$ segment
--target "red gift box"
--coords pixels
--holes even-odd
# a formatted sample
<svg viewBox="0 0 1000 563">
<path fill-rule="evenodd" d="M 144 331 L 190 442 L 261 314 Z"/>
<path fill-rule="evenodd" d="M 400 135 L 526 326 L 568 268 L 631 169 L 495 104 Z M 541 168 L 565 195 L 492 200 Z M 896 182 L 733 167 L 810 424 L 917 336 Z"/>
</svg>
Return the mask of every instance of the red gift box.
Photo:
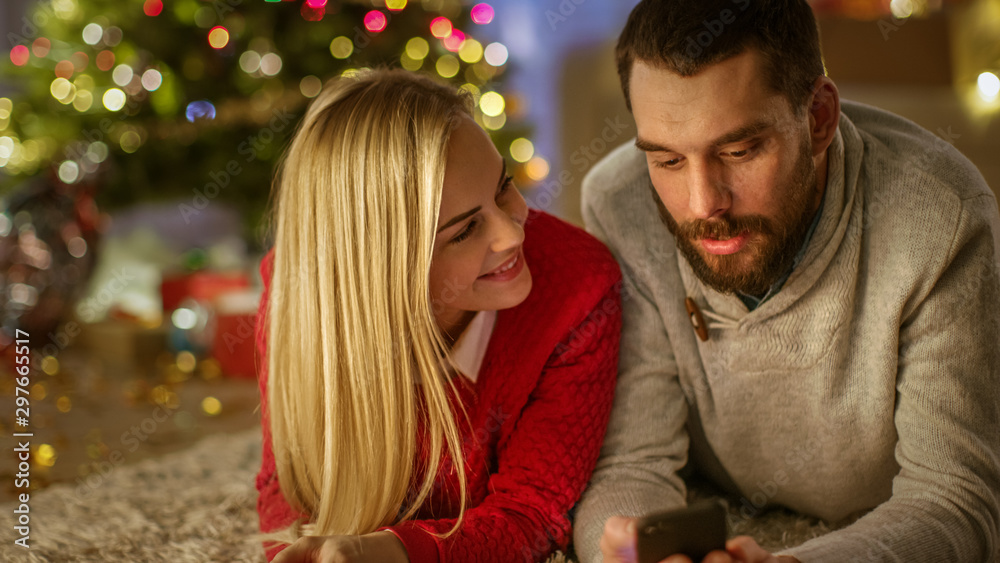
<svg viewBox="0 0 1000 563">
<path fill-rule="evenodd" d="M 185 299 L 189 297 L 200 301 L 209 302 L 222 293 L 245 289 L 250 287 L 250 281 L 248 276 L 244 271 L 230 272 L 222 272 L 200 271 L 187 274 L 169 276 L 165 275 L 161 283 L 161 294 L 164 315 L 169 315 Z"/>
<path fill-rule="evenodd" d="M 214 301 L 215 317 L 215 331 L 212 348 L 212 356 L 217 360 L 224 375 L 240 377 L 256 378 L 257 372 L 255 353 L 255 331 L 257 310 L 261 293 L 249 290 L 242 290 L 218 295 Z"/>
</svg>

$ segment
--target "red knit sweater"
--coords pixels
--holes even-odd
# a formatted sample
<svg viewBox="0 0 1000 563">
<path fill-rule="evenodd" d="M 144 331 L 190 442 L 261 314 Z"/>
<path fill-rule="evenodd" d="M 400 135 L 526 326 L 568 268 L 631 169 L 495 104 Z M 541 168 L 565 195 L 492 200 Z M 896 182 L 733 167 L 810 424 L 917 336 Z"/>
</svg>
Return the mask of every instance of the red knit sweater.
<svg viewBox="0 0 1000 563">
<path fill-rule="evenodd" d="M 621 317 L 619 268 L 606 247 L 583 231 L 542 212 L 530 211 L 523 253 L 533 278 L 533 288 L 525 302 L 499 313 L 476 383 L 460 377 L 460 398 L 465 404 L 473 425 L 463 429 L 468 485 L 468 501 L 464 525 L 453 535 L 441 540 L 427 532 L 445 533 L 453 526 L 458 504 L 454 472 L 442 471 L 438 478 L 441 485 L 420 510 L 417 519 L 387 527 L 401 539 L 412 563 L 540 561 L 557 548 L 565 549 L 571 537 L 568 513 L 579 498 L 596 463 L 611 408 L 617 365 Z M 268 532 L 284 527 L 301 515 L 292 509 L 281 494 L 275 470 L 266 405 L 266 334 L 258 332 L 263 438 L 263 464 L 256 481 L 261 531 Z M 265 290 L 260 306 L 263 315 L 270 278 L 273 249 L 260 264 Z M 266 552 L 270 561 L 283 547 Z"/>
</svg>

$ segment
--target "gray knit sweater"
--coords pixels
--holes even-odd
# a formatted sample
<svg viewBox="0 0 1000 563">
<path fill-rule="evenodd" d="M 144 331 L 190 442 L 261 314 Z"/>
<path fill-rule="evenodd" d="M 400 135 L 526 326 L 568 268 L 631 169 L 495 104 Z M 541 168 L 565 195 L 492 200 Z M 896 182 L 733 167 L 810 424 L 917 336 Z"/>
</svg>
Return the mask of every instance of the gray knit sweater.
<svg viewBox="0 0 1000 563">
<path fill-rule="evenodd" d="M 624 318 L 619 374 L 613 413 L 601 458 L 576 514 L 575 545 L 582 562 L 600 561 L 598 545 L 604 521 L 613 514 L 636 515 L 684 505 L 685 485 L 678 472 L 688 461 L 718 484 L 738 495 L 742 517 L 751 518 L 764 506 L 777 504 L 833 522 L 861 516 L 854 524 L 786 551 L 805 563 L 875 561 L 977 562 L 990 560 L 1000 545 L 1000 325 L 1000 222 L 996 199 L 975 167 L 949 144 L 904 119 L 871 107 L 844 101 L 839 131 L 830 149 L 824 209 L 805 255 L 779 293 L 751 313 L 738 297 L 717 293 L 699 282 L 659 217 L 651 195 L 645 157 L 630 144 L 617 149 L 590 171 L 583 184 L 583 213 L 588 230 L 608 244 L 622 265 Z M 710 320 L 710 340 L 699 341 L 685 312 L 684 297 L 692 297 Z"/>
</svg>

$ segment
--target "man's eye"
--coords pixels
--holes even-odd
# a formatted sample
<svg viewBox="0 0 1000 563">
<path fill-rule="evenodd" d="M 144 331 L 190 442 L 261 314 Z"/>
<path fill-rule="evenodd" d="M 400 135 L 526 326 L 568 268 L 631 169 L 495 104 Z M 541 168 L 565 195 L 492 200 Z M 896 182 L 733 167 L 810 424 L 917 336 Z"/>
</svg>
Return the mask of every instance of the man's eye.
<svg viewBox="0 0 1000 563">
<path fill-rule="evenodd" d="M 739 159 L 744 159 L 753 155 L 758 145 L 754 144 L 754 145 L 741 150 L 731 151 L 727 152 L 726 155 L 732 158 Z"/>
<path fill-rule="evenodd" d="M 673 158 L 675 159 L 671 159 L 664 161 L 657 161 L 656 166 L 660 168 L 671 168 L 675 167 L 679 163 L 681 159 L 677 158 Z"/>
</svg>

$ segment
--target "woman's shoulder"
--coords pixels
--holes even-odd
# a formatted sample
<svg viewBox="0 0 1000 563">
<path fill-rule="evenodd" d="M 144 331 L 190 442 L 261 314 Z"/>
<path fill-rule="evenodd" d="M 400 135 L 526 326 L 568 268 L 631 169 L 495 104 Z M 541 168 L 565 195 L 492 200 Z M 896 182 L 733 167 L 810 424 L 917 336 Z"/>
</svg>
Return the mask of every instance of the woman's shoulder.
<svg viewBox="0 0 1000 563">
<path fill-rule="evenodd" d="M 553 284 L 566 289 L 576 286 L 599 286 L 604 289 L 618 282 L 621 276 L 619 267 L 613 255 L 603 243 L 582 229 L 542 211 L 531 209 L 525 227 L 525 255 L 535 283 Z"/>
</svg>

